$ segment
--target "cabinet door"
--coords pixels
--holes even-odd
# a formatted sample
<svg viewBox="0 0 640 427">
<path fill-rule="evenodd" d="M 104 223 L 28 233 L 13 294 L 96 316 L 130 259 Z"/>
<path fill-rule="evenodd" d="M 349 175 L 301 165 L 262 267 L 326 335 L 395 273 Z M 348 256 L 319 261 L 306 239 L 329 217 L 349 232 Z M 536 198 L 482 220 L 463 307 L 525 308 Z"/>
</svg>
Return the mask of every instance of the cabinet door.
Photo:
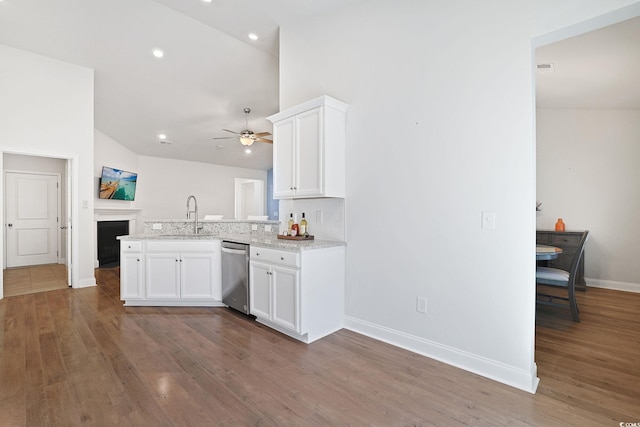
<svg viewBox="0 0 640 427">
<path fill-rule="evenodd" d="M 249 289 L 250 313 L 259 318 L 271 320 L 271 269 L 269 265 L 251 261 L 250 264 L 250 270 Z"/>
<path fill-rule="evenodd" d="M 295 185 L 294 180 L 294 157 L 295 153 L 294 140 L 294 117 L 292 117 L 273 124 L 274 143 L 273 146 L 274 172 L 273 195 L 275 199 L 284 198 L 292 198 L 295 194 L 294 189 Z"/>
<path fill-rule="evenodd" d="M 299 332 L 299 274 L 298 270 L 289 268 L 272 266 L 272 285 L 273 289 L 272 312 L 272 321 L 295 332 Z"/>
<path fill-rule="evenodd" d="M 122 253 L 120 262 L 121 266 L 120 271 L 121 293 L 121 300 L 125 300 L 129 298 L 144 298 L 143 264 L 142 253 Z"/>
<path fill-rule="evenodd" d="M 318 107 L 300 114 L 296 116 L 295 129 L 296 143 L 295 162 L 296 166 L 295 171 L 295 197 L 311 197 L 323 195 L 323 143 L 324 139 L 323 130 L 323 117 L 322 108 Z"/>
<path fill-rule="evenodd" d="M 180 298 L 180 272 L 179 263 L 180 255 L 176 253 L 158 254 L 153 253 L 145 255 L 145 271 L 146 297 L 151 299 L 172 298 Z"/>
<path fill-rule="evenodd" d="M 221 299 L 221 296 L 215 294 L 214 285 L 214 279 L 217 269 L 215 265 L 215 257 L 213 253 L 194 254 L 182 254 L 180 260 L 180 294 L 181 298 L 212 298 Z"/>
</svg>

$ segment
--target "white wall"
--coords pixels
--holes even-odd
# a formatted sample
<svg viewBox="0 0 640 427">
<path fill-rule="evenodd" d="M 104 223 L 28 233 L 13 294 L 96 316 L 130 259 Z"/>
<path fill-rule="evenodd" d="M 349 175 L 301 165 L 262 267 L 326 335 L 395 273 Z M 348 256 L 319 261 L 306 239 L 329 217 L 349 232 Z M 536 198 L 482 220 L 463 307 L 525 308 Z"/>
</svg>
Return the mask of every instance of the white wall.
<svg viewBox="0 0 640 427">
<path fill-rule="evenodd" d="M 235 184 L 235 178 L 245 178 L 260 179 L 266 182 L 266 171 L 228 167 L 196 162 L 175 160 L 145 156 L 139 156 L 137 206 L 143 209 L 142 214 L 145 219 L 177 219 L 186 217 L 186 202 L 189 195 L 196 196 L 198 204 L 200 218 L 207 214 L 223 214 L 225 218 L 234 218 Z"/>
<path fill-rule="evenodd" d="M 567 1 L 559 8 L 557 2 L 496 0 L 490 3 L 465 0 L 445 2 L 371 0 L 350 5 L 340 13 L 303 21 L 281 27 L 280 109 L 284 109 L 326 93 L 351 105 L 348 120 L 346 224 L 347 240 L 346 314 L 348 327 L 526 390 L 535 390 L 534 335 L 535 158 L 532 44 L 535 37 L 635 2 L 618 0 Z M 482 211 L 496 212 L 496 230 L 480 228 Z M 427 315 L 416 313 L 416 296 L 425 296 L 428 301 Z"/>
<path fill-rule="evenodd" d="M 92 226 L 93 222 L 93 74 L 92 70 L 0 45 L 0 63 L 2 67 L 0 78 L 0 151 L 4 153 L 19 153 L 49 157 L 70 158 L 73 169 L 73 204 L 71 214 L 74 218 L 73 251 L 73 283 L 75 287 L 95 285 L 92 255 L 94 243 Z"/>
<path fill-rule="evenodd" d="M 640 248 L 640 172 L 638 165 L 640 158 L 640 111 L 600 110 L 567 110 L 537 109 L 537 200 L 543 203 L 541 212 L 537 214 L 538 229 L 553 229 L 557 217 L 562 217 L 568 230 L 589 229 L 590 235 L 585 251 L 585 274 L 588 285 L 612 287 L 640 291 L 640 265 L 637 261 Z"/>
<path fill-rule="evenodd" d="M 96 207 L 120 209 L 140 209 L 140 220 L 149 219 L 180 219 L 186 217 L 186 201 L 189 195 L 196 195 L 200 218 L 207 214 L 223 214 L 225 218 L 234 218 L 235 206 L 235 178 L 259 179 L 266 182 L 267 171 L 222 166 L 205 163 L 138 155 L 102 133 L 96 130 L 94 175 Z M 135 202 L 107 200 L 99 200 L 97 195 L 98 181 L 103 165 L 138 173 L 138 178 Z"/>
<path fill-rule="evenodd" d="M 122 170 L 133 172 L 137 172 L 138 166 L 138 155 L 104 134 L 98 130 L 94 130 L 94 185 L 95 189 L 94 194 L 95 209 L 132 209 L 137 208 L 137 196 L 135 201 L 112 200 L 99 199 L 99 182 L 103 166 L 107 166 Z"/>
</svg>

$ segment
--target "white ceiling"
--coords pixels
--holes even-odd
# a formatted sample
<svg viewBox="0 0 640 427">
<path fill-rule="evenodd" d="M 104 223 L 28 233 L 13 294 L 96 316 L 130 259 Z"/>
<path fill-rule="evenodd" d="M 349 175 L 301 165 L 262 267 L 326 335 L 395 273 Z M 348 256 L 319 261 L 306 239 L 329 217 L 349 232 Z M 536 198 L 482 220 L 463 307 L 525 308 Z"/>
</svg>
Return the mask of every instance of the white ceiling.
<svg viewBox="0 0 640 427">
<path fill-rule="evenodd" d="M 278 111 L 278 29 L 280 25 L 308 16 L 333 12 L 357 0 L 214 0 L 210 3 L 195 0 L 0 0 L 0 43 L 94 69 L 95 73 L 95 128 L 138 154 L 266 170 L 272 166 L 272 146 L 256 142 L 248 156 L 236 139 L 213 141 L 212 137 L 229 136 L 222 128 L 240 131 L 245 128 L 243 107 L 251 107 L 249 128 L 256 132 L 271 131 L 271 126 L 265 117 Z M 556 72 L 536 75 L 537 106 L 549 108 L 621 108 L 640 109 L 640 17 L 639 18 L 536 49 L 536 62 L 553 62 Z M 164 145 L 158 143 L 158 133 L 165 133 L 174 144 Z M 165 58 L 155 59 L 150 52 L 156 47 L 164 50 Z M 247 38 L 251 31 L 260 37 L 255 43 Z"/>
<path fill-rule="evenodd" d="M 536 50 L 536 64 L 549 63 L 553 64 L 554 72 L 548 73 L 538 71 L 536 77 L 536 99 L 538 107 L 547 108 L 610 109 L 640 109 L 640 16 L 620 23 L 541 47 Z"/>
<path fill-rule="evenodd" d="M 95 73 L 95 128 L 138 154 L 189 160 L 266 170 L 272 165 L 272 146 L 256 142 L 248 156 L 237 139 L 213 141 L 212 137 L 229 136 L 222 128 L 238 131 L 245 129 L 244 107 L 251 107 L 249 129 L 256 132 L 271 131 L 271 124 L 264 118 L 278 111 L 278 27 L 287 21 L 330 11 L 356 0 L 214 0 L 210 3 L 199 0 L 0 0 L 0 43 L 94 69 Z M 164 132 L 173 145 L 159 144 L 157 135 Z M 161 48 L 165 53 L 164 59 L 156 59 L 152 54 L 153 48 Z M 260 36 L 256 43 L 248 39 L 250 31 Z"/>
</svg>

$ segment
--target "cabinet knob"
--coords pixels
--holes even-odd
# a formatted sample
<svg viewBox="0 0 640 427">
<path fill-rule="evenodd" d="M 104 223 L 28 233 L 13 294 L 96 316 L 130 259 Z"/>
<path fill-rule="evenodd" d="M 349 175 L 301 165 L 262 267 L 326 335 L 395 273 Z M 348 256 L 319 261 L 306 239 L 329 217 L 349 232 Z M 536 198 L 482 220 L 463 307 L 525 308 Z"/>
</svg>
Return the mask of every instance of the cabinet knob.
<svg viewBox="0 0 640 427">
<path fill-rule="evenodd" d="M 261 253 L 256 253 L 256 256 L 259 256 L 260 254 Z"/>
<path fill-rule="evenodd" d="M 140 260 L 138 257 L 137 261 L 139 262 Z"/>
<path fill-rule="evenodd" d="M 281 260 L 284 261 L 284 257 L 281 257 Z"/>
</svg>

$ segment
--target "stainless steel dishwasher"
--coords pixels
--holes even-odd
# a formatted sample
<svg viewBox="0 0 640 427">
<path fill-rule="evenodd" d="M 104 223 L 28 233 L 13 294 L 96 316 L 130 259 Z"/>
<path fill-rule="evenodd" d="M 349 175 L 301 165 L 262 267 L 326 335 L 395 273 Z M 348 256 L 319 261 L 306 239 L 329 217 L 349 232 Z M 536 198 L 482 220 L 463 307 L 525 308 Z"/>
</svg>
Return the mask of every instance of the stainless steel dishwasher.
<svg viewBox="0 0 640 427">
<path fill-rule="evenodd" d="M 248 244 L 239 243 L 227 241 L 222 241 L 222 302 L 228 306 L 245 314 L 249 314 L 249 259 L 250 253 Z"/>
</svg>

